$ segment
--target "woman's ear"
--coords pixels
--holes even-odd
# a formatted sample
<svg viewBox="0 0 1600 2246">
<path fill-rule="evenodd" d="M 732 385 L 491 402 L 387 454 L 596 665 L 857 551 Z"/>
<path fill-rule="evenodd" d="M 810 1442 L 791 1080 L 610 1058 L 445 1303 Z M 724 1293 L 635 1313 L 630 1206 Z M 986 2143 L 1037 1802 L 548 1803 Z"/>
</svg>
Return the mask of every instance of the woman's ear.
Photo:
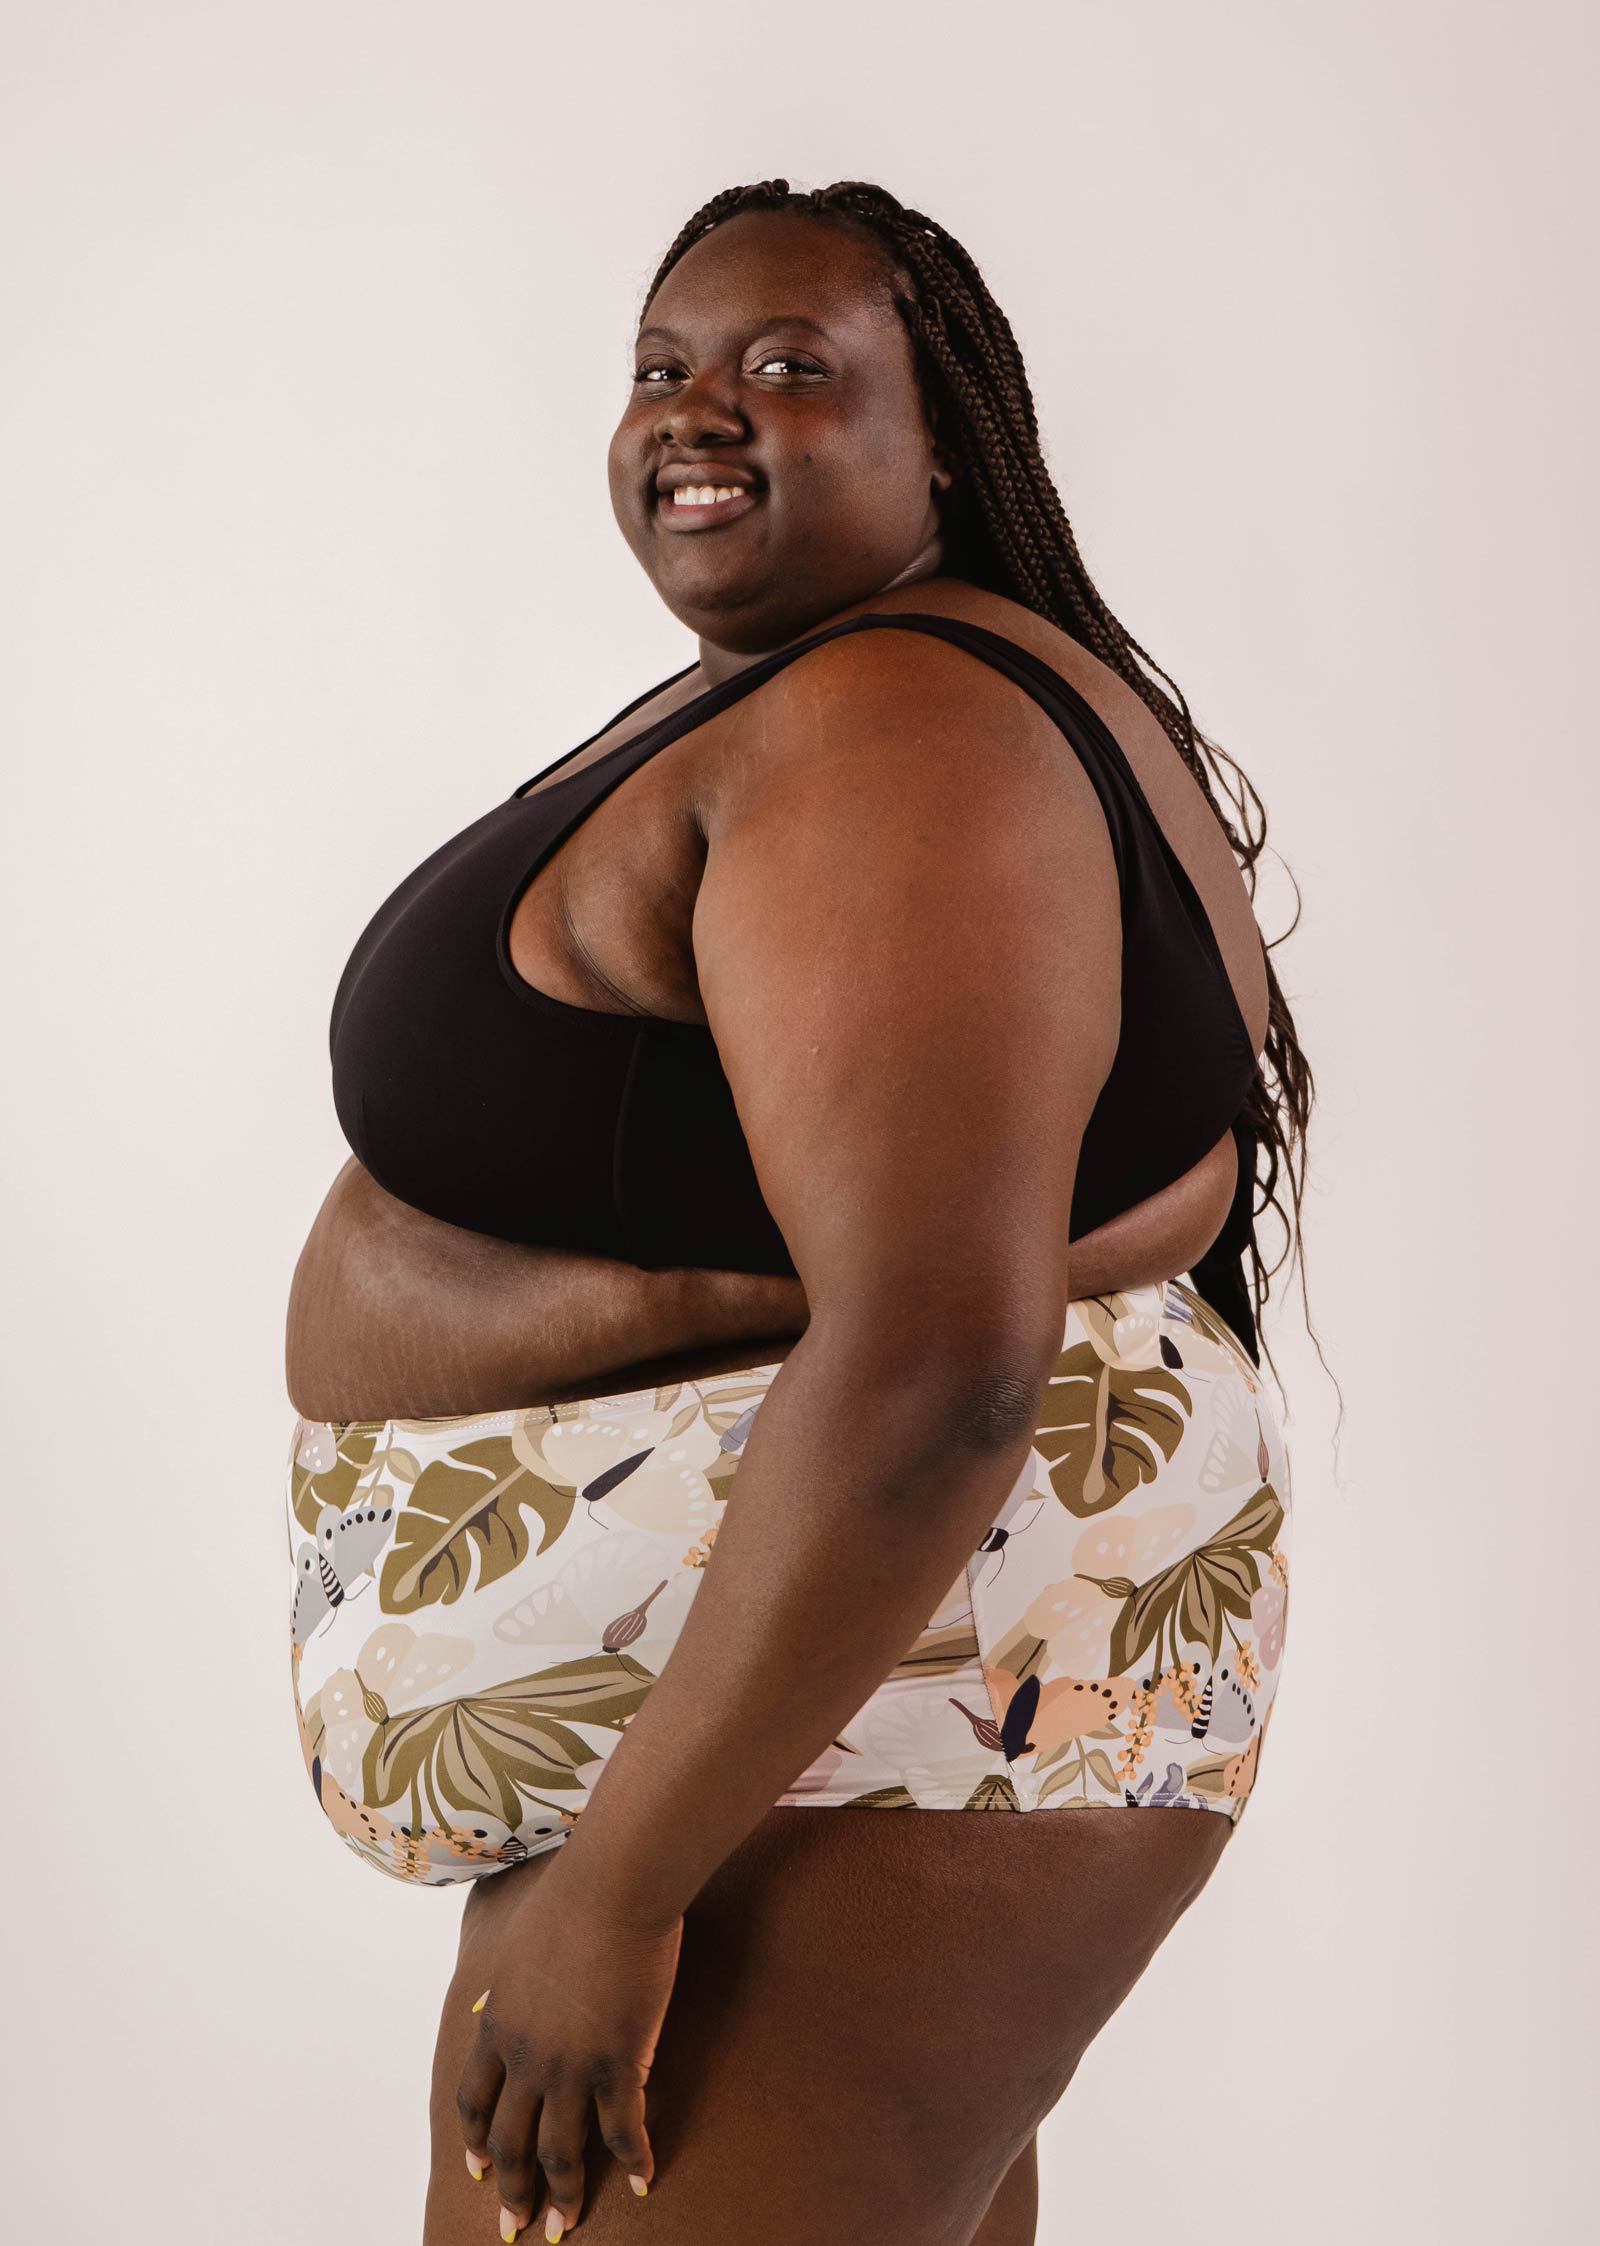
<svg viewBox="0 0 1600 2246">
<path fill-rule="evenodd" d="M 933 462 L 931 481 L 934 491 L 947 492 L 960 473 L 960 460 L 943 439 L 940 413 L 937 404 L 930 404 L 927 410 L 927 418 Z"/>
</svg>

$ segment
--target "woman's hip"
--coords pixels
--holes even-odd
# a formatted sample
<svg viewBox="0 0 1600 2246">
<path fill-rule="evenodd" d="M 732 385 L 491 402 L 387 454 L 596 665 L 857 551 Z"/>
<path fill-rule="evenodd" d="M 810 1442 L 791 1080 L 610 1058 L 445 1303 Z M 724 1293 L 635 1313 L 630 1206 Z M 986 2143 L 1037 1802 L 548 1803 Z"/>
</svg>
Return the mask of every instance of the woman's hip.
<svg viewBox="0 0 1600 2246">
<path fill-rule="evenodd" d="M 736 1488 L 738 1461 L 779 1363 L 549 1407 L 435 1419 L 295 1424 L 286 1487 L 293 1590 L 291 1657 L 302 1748 L 318 1802 L 343 1841 L 382 1870 L 429 1885 L 477 1877 L 561 1844 L 620 1735 L 670 1654 Z M 1072 1304 L 1027 1461 L 916 1644 L 790 1790 L 783 1806 L 965 1809 L 1175 1806 L 1243 1814 L 1278 1681 L 1287 1595 L 1288 1470 L 1275 1395 L 1232 1334 L 1183 1281 Z M 849 1444 L 849 1426 L 828 1422 L 818 1444 Z"/>
</svg>

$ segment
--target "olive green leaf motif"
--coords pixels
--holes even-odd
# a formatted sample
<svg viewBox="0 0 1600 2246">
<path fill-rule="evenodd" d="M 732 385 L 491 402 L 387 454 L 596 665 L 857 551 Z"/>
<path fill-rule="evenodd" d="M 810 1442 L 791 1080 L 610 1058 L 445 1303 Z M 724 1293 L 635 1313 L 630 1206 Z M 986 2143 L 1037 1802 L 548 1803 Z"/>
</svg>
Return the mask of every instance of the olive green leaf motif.
<svg viewBox="0 0 1600 2246">
<path fill-rule="evenodd" d="M 1113 1764 L 1103 1749 L 1089 1747 L 1084 1739 L 1064 1742 L 1046 1758 L 1039 1760 L 1038 1769 L 1044 1769 L 1047 1761 L 1054 1766 L 1040 1784 L 1037 1799 L 1039 1807 L 1072 1784 L 1081 1789 L 1075 1798 L 1081 1805 L 1104 1797 L 1088 1792 L 1091 1774 L 1099 1786 L 1120 1800 L 1122 1789 Z M 1114 1726 L 1089 1736 L 1117 1739 L 1119 1735 Z M 1057 1806 L 1073 1806 L 1071 1800 Z"/>
<path fill-rule="evenodd" d="M 1226 1614 L 1249 1620 L 1252 1596 L 1261 1583 L 1261 1565 L 1252 1555 L 1267 1552 L 1284 1522 L 1284 1507 L 1270 1484 L 1263 1484 L 1247 1503 L 1203 1545 L 1145 1583 L 1128 1589 L 1111 1632 L 1108 1674 L 1129 1675 L 1146 1650 L 1170 1627 L 1174 1661 L 1180 1642 L 1204 1643 L 1213 1663 L 1220 1657 Z"/>
<path fill-rule="evenodd" d="M 1033 1447 L 1046 1462 L 1051 1486 L 1068 1512 L 1085 1519 L 1110 1509 L 1158 1473 L 1163 1462 L 1173 1458 L 1193 1404 L 1188 1387 L 1170 1371 L 1160 1367 L 1130 1368 L 1109 1364 L 1092 1344 L 1082 1343 L 1061 1354 L 1045 1387 Z"/>
<path fill-rule="evenodd" d="M 420 1809 L 423 1796 L 440 1825 L 451 1824 L 449 1812 L 492 1815 L 515 1831 L 525 1814 L 524 1796 L 583 1791 L 579 1770 L 599 1759 L 602 1751 L 570 1727 L 574 1720 L 620 1733 L 644 1700 L 654 1677 L 624 1657 L 591 1654 L 468 1696 L 380 1719 L 367 1745 L 362 1768 L 363 1797 L 369 1806 L 390 1807 L 409 1795 L 414 1826 L 427 1822 Z"/>
<path fill-rule="evenodd" d="M 925 1629 L 890 1672 L 890 1678 L 955 1676 L 969 1669 L 979 1652 L 975 1620 L 970 1611 L 942 1624 Z"/>
<path fill-rule="evenodd" d="M 290 1500 L 294 1517 L 309 1536 L 316 1537 L 324 1508 L 330 1506 L 343 1513 L 369 1468 L 382 1426 L 376 1422 L 315 1423 L 301 1419 L 296 1426 L 295 1452 L 290 1471 Z"/>
<path fill-rule="evenodd" d="M 1011 1777 L 1003 1774 L 985 1774 L 962 1807 L 967 1810 L 1020 1812 L 1021 1804 Z"/>
<path fill-rule="evenodd" d="M 509 1574 L 535 1549 L 541 1553 L 560 1536 L 577 1502 L 573 1489 L 558 1487 L 534 1471 L 517 1454 L 508 1435 L 468 1441 L 425 1465 L 411 1488 L 379 1575 L 379 1605 L 386 1614 L 408 1614 L 434 1604 L 457 1601 L 469 1587 L 482 1588 Z M 541 1541 L 534 1548 L 529 1513 L 543 1525 Z M 473 1554 L 478 1562 L 474 1584 Z"/>
</svg>

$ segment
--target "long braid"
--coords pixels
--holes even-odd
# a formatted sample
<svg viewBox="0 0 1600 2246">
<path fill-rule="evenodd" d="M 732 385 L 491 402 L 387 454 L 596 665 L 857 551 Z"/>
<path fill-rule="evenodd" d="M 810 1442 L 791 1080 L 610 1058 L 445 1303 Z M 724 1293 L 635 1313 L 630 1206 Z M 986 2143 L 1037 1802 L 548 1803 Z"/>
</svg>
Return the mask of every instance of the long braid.
<svg viewBox="0 0 1600 2246">
<path fill-rule="evenodd" d="M 709 199 L 681 228 L 647 286 L 646 307 L 687 249 L 728 218 L 748 212 L 792 211 L 819 222 L 863 227 L 888 256 L 892 300 L 912 339 L 922 382 L 961 473 L 944 501 L 945 570 L 1015 600 L 1063 629 L 1123 679 L 1157 717 L 1200 786 L 1246 877 L 1252 903 L 1268 825 L 1261 797 L 1231 755 L 1199 732 L 1182 691 L 1114 615 L 1091 580 L 1041 449 L 1037 413 L 1017 339 L 968 250 L 936 222 L 871 182 L 845 181 L 801 194 L 780 178 L 726 189 Z M 1243 1110 L 1256 1155 L 1254 1215 L 1274 1207 L 1286 1232 L 1283 1253 L 1267 1267 L 1252 1232 L 1249 1250 L 1258 1327 L 1270 1280 L 1293 1252 L 1298 1256 L 1302 1300 L 1307 1308 L 1301 1223 L 1307 1130 L 1316 1087 L 1270 954 L 1299 924 L 1298 886 L 1294 921 L 1265 948 L 1270 1017 L 1265 1052 Z M 1288 1179 L 1294 1224 L 1276 1193 L 1280 1174 Z"/>
</svg>

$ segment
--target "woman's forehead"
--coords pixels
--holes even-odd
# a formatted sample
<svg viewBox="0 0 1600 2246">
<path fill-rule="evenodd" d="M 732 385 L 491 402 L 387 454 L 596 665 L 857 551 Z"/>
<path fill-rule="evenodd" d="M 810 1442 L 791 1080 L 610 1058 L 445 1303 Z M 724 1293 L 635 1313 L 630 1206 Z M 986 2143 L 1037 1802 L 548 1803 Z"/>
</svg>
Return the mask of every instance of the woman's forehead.
<svg viewBox="0 0 1600 2246">
<path fill-rule="evenodd" d="M 875 244 L 841 228 L 779 212 L 739 214 L 690 247 L 664 279 L 645 310 L 641 334 L 664 327 L 676 337 L 687 323 L 706 324 L 733 318 L 806 325 L 825 335 L 875 322 L 890 305 L 884 258 Z"/>
</svg>

